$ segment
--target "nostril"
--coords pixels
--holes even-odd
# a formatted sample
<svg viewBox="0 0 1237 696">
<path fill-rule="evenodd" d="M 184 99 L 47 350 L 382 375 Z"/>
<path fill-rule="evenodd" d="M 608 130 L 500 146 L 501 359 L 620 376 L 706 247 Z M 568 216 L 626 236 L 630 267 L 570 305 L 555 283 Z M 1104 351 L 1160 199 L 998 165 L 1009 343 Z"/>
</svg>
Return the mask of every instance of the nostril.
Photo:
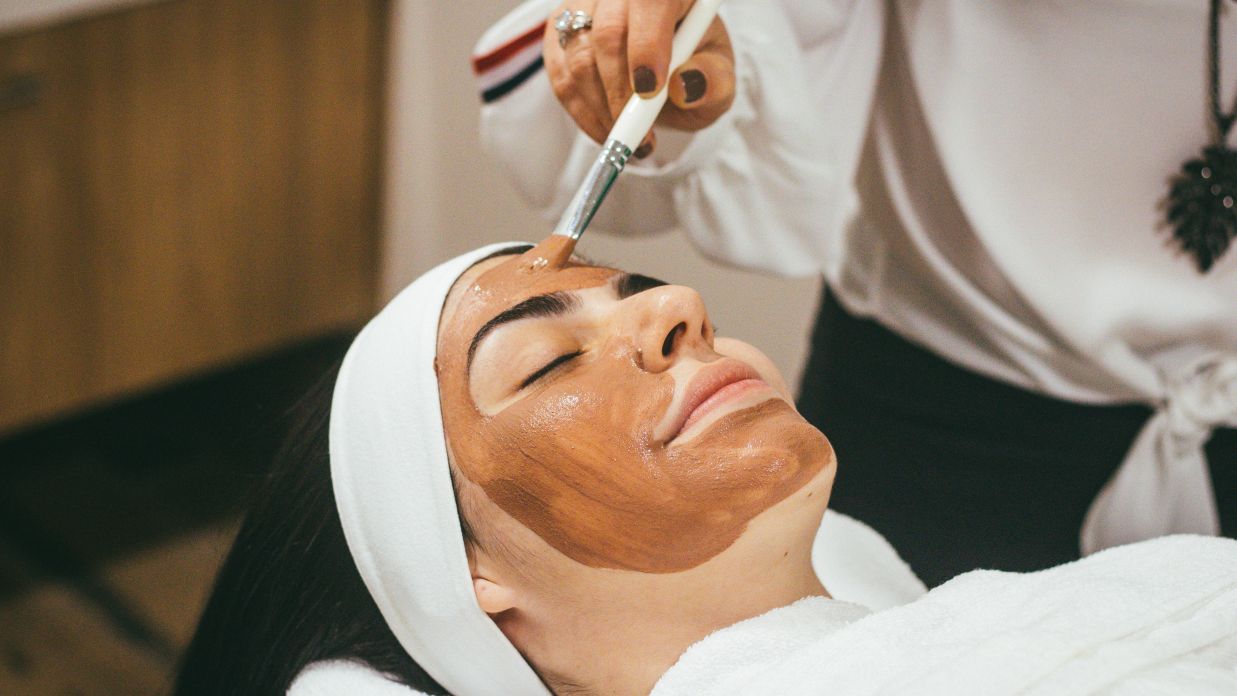
<svg viewBox="0 0 1237 696">
<path fill-rule="evenodd" d="M 667 335 L 663 343 L 662 350 L 663 357 L 668 357 L 673 351 L 679 335 L 686 332 L 687 328 L 685 321 L 675 325 Z"/>
</svg>

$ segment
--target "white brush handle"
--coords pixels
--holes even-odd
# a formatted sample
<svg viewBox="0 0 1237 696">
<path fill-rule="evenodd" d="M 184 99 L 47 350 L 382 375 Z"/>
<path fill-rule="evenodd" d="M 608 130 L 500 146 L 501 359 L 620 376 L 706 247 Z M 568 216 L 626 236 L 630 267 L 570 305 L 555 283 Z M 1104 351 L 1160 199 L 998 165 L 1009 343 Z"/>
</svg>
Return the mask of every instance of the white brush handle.
<svg viewBox="0 0 1237 696">
<path fill-rule="evenodd" d="M 666 101 L 668 93 L 665 83 L 653 97 L 643 98 L 637 94 L 633 94 L 616 120 L 607 140 L 616 140 L 633 150 L 638 147 L 651 128 Z M 672 44 L 672 51 L 667 78 L 692 55 L 715 16 L 721 0 L 696 0 L 676 31 Z"/>
<path fill-rule="evenodd" d="M 667 89 L 665 85 L 655 95 L 646 99 L 634 93 L 623 109 L 596 159 L 555 227 L 554 234 L 567 236 L 577 241 L 601 204 L 631 155 L 648 133 L 667 99 Z M 672 51 L 668 75 L 684 63 L 694 51 L 714 18 L 721 0 L 697 0 L 679 25 L 672 43 Z"/>
</svg>

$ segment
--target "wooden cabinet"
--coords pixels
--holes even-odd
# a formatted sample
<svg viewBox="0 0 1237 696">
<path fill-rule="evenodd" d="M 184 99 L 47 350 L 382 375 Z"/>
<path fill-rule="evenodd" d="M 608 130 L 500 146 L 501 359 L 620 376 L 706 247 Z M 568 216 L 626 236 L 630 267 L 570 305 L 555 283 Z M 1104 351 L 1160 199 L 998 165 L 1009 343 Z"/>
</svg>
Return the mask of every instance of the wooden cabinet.
<svg viewBox="0 0 1237 696">
<path fill-rule="evenodd" d="M 385 5 L 381 0 L 174 0 L 0 38 L 0 433 L 362 321 L 373 311 L 376 288 Z"/>
</svg>

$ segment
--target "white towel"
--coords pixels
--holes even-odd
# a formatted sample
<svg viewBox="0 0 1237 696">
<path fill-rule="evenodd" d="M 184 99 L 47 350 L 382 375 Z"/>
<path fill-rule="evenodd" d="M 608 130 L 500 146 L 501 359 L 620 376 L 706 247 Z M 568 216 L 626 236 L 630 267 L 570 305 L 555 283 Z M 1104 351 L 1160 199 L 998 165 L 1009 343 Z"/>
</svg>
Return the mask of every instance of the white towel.
<svg viewBox="0 0 1237 696">
<path fill-rule="evenodd" d="M 700 694 L 858 695 L 877 694 L 1040 694 L 1047 695 L 1152 693 L 1167 685 L 1176 685 L 1170 693 L 1237 693 L 1237 666 L 1231 659 L 1237 652 L 1237 540 L 1179 535 L 1111 549 L 1076 562 L 1029 575 L 979 570 L 958 577 L 912 603 L 857 619 L 826 599 L 806 600 L 716 632 L 687 650 L 653 690 L 653 696 Z M 820 625 L 820 635 L 808 641 L 801 638 L 813 623 Z M 770 655 L 763 665 L 753 665 L 746 655 Z"/>
<path fill-rule="evenodd" d="M 428 696 L 422 692 L 403 685 L 364 664 L 349 660 L 329 660 L 314 663 L 304 668 L 290 687 L 286 696 Z"/>
</svg>

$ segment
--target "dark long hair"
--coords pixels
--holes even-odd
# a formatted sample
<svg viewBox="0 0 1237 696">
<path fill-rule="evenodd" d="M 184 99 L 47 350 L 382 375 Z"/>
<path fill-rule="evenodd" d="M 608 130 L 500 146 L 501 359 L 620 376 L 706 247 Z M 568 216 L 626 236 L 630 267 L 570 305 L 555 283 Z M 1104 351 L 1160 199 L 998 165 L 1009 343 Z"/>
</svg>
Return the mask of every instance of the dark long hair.
<svg viewBox="0 0 1237 696">
<path fill-rule="evenodd" d="M 299 417 L 256 495 L 218 577 L 175 682 L 175 696 L 283 695 L 303 667 L 318 660 L 350 659 L 362 662 L 404 684 L 430 694 L 447 694 L 404 650 L 390 630 L 359 575 L 345 541 L 330 481 L 328 439 L 331 399 L 338 366 L 330 371 L 298 406 Z"/>
</svg>

